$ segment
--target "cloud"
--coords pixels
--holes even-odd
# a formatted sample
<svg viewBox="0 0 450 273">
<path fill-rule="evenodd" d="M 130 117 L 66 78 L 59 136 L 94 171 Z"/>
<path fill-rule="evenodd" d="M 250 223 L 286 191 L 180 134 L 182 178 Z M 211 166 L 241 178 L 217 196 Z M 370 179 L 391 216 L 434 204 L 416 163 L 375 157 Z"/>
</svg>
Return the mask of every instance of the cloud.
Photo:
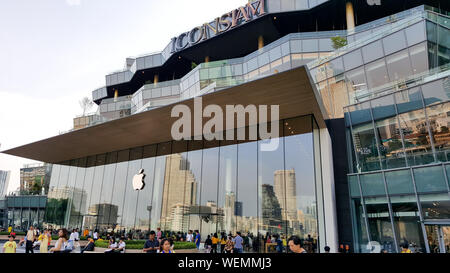
<svg viewBox="0 0 450 273">
<path fill-rule="evenodd" d="M 71 6 L 79 6 L 81 4 L 81 0 L 65 0 L 68 5 Z"/>
</svg>

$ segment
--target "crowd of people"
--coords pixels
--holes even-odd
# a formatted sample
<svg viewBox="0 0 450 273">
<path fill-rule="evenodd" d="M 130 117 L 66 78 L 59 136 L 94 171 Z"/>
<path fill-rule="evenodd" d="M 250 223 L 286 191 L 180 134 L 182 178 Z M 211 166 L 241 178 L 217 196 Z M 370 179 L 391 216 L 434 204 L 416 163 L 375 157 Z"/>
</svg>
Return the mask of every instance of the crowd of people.
<svg viewBox="0 0 450 273">
<path fill-rule="evenodd" d="M 143 247 L 142 252 L 147 253 L 175 253 L 174 248 L 174 242 L 189 242 L 194 243 L 198 251 L 202 251 L 206 253 L 215 253 L 274 252 L 283 253 L 287 252 L 300 253 L 316 253 L 316 249 L 317 241 L 309 236 L 304 239 L 297 236 L 292 236 L 288 238 L 282 234 L 270 234 L 254 236 L 252 233 L 243 234 L 238 231 L 233 234 L 224 232 L 208 234 L 202 241 L 202 234 L 197 230 L 190 230 L 186 233 L 178 232 L 164 232 L 159 228 L 155 231 L 150 231 Z M 40 230 L 30 226 L 24 238 L 20 240 L 17 245 L 15 241 L 16 235 L 14 231 L 10 230 L 9 240 L 4 244 L 3 248 L 5 253 L 15 253 L 18 246 L 25 245 L 25 253 L 34 253 L 34 249 L 39 248 L 39 253 L 69 253 L 79 249 L 81 253 L 91 252 L 95 250 L 95 241 L 105 239 L 109 242 L 105 253 L 125 253 L 127 240 L 132 239 L 125 234 L 112 232 L 100 235 L 98 230 L 89 231 L 88 229 L 83 230 L 82 235 L 87 241 L 86 245 L 80 247 L 80 234 L 76 228 L 71 232 L 63 228 L 56 231 L 49 229 Z M 325 247 L 325 252 L 329 253 L 331 248 Z M 56 241 L 51 247 L 52 238 Z"/>
</svg>

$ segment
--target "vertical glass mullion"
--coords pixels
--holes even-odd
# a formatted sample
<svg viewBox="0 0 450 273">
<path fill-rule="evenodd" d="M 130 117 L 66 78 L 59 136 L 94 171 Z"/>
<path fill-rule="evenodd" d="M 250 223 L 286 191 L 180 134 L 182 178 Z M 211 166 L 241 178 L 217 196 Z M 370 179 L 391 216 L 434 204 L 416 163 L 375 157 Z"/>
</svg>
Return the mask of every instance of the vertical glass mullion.
<svg viewBox="0 0 450 273">
<path fill-rule="evenodd" d="M 429 119 L 427 111 L 427 108 L 424 97 L 423 92 L 419 92 L 422 100 L 423 108 L 427 126 L 427 131 L 429 135 L 430 139 L 430 142 L 432 149 L 434 161 L 435 162 L 439 161 L 437 159 L 436 149 L 435 151 L 434 135 L 432 133 Z M 420 90 L 422 91 L 422 89 Z"/>
<path fill-rule="evenodd" d="M 413 169 L 414 168 L 410 167 L 410 174 L 412 179 L 414 191 L 416 197 L 417 207 L 419 211 L 419 215 L 420 221 L 421 226 L 424 239 L 425 246 L 427 254 L 428 253 L 430 253 L 430 248 L 428 240 L 427 235 L 426 229 L 424 224 L 424 220 L 422 208 L 419 195 L 418 195 L 416 183 L 414 175 Z"/>
<path fill-rule="evenodd" d="M 393 234 L 394 238 L 395 251 L 398 253 L 399 253 L 397 237 L 397 232 L 395 228 L 394 223 L 393 213 L 391 200 L 389 195 L 388 190 L 385 174 L 384 170 L 383 172 L 382 170 L 383 181 L 386 194 L 386 197 L 388 202 L 388 206 L 391 224 Z"/>
<path fill-rule="evenodd" d="M 372 240 L 371 241 L 371 236 L 368 221 L 368 217 L 366 209 L 365 204 L 364 198 L 362 192 L 362 188 L 360 180 L 360 176 L 358 173 L 357 177 L 358 185 L 360 193 L 362 209 L 363 209 L 364 218 L 366 229 L 367 236 L 369 244 Z"/>
<path fill-rule="evenodd" d="M 370 111 L 372 122 L 373 129 L 374 133 L 375 140 L 376 140 L 378 156 L 379 160 L 380 168 L 380 170 L 383 170 L 383 166 L 381 157 L 380 146 L 381 145 L 380 142 L 376 125 L 374 119 L 372 104 L 372 101 L 369 101 Z"/>
<path fill-rule="evenodd" d="M 398 123 L 401 138 L 402 144 L 403 153 L 404 153 L 406 167 L 408 167 L 410 166 L 407 155 L 406 154 L 406 149 L 404 136 L 403 131 L 400 120 L 397 103 L 396 97 L 395 95 L 393 96 L 394 100 L 394 107 L 396 115 L 397 125 Z M 399 92 L 395 94 L 400 94 Z"/>
</svg>

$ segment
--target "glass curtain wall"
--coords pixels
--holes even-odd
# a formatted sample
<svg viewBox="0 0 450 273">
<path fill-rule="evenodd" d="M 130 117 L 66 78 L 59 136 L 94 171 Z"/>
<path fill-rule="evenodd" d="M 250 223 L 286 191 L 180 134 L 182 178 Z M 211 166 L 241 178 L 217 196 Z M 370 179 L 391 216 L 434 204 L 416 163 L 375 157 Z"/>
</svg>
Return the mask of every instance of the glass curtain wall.
<svg viewBox="0 0 450 273">
<path fill-rule="evenodd" d="M 319 235 L 325 231 L 318 228 L 324 213 L 319 211 L 322 207 L 321 187 L 316 184 L 321 183 L 318 152 L 319 138 L 313 137 L 313 132 L 318 130 L 311 115 L 282 121 L 279 125 L 280 133 L 275 149 L 264 149 L 266 141 L 191 141 L 169 142 L 99 155 L 55 165 L 50 185 L 45 224 L 54 228 L 63 227 L 97 230 L 103 235 L 113 232 L 132 238 L 144 239 L 148 231 L 160 228 L 165 236 L 199 230 L 203 241 L 210 235 L 215 233 L 235 234 L 238 230 L 246 237 L 245 250 L 251 252 L 277 251 L 274 247 L 276 238 L 285 239 L 292 235 L 299 235 L 309 252 L 318 252 Z M 139 178 L 141 168 L 145 174 L 143 190 L 133 189 L 133 178 Z"/>
</svg>

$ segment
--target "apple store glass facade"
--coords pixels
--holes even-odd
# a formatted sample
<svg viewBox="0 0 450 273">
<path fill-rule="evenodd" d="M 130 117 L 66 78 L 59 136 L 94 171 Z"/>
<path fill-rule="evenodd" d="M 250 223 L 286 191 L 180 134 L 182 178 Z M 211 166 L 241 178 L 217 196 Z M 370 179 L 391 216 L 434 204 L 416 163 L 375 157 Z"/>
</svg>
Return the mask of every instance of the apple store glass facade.
<svg viewBox="0 0 450 273">
<path fill-rule="evenodd" d="M 434 227 L 446 227 L 450 225 L 450 193 L 449 189 L 450 167 L 450 118 L 450 79 L 447 71 L 429 77 L 425 77 L 419 82 L 404 83 L 396 92 L 389 91 L 386 95 L 377 96 L 364 102 L 349 106 L 345 110 L 350 159 L 349 165 L 353 173 L 348 176 L 351 199 L 355 243 L 355 249 L 360 252 L 368 252 L 367 246 L 369 242 L 378 242 L 382 249 L 386 249 L 390 252 L 398 252 L 401 244 L 405 242 L 416 246 L 418 252 L 436 252 L 437 238 Z M 449 251 L 448 242 L 444 242 Z"/>
<path fill-rule="evenodd" d="M 253 251 L 265 251 L 263 238 L 268 234 L 297 235 L 307 240 L 310 251 L 317 251 L 318 240 L 324 229 L 320 164 L 314 162 L 320 162 L 319 130 L 312 115 L 280 121 L 279 147 L 272 151 L 262 151 L 263 140 L 253 141 L 175 141 L 71 160 L 54 166 L 50 184 L 45 222 L 46 226 L 57 227 L 98 229 L 102 232 L 116 232 L 130 234 L 135 238 L 143 238 L 148 230 L 155 230 L 159 227 L 164 231 L 183 232 L 199 230 L 204 241 L 208 234 L 219 232 L 233 233 L 237 231 L 253 236 Z M 132 180 L 141 168 L 145 170 L 145 187 L 140 191 L 134 190 Z"/>
</svg>

